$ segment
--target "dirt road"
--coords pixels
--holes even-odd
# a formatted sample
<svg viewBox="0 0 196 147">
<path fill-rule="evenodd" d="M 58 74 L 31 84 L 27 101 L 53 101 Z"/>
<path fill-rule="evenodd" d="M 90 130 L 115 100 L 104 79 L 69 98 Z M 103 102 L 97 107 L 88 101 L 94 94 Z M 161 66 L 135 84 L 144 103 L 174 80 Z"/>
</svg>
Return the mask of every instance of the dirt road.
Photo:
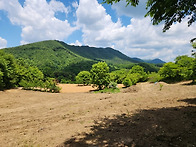
<svg viewBox="0 0 196 147">
<path fill-rule="evenodd" d="M 99 94 L 89 93 L 86 86 L 84 91 L 78 89 L 75 89 L 78 93 L 74 93 L 74 87 L 68 85 L 64 85 L 72 89 L 72 93 L 66 93 L 66 89 L 62 89 L 65 93 L 56 94 L 21 90 L 17 89 L 9 90 L 0 93 L 0 147 L 33 146 L 48 146 L 52 147 L 59 146 L 191 146 L 196 145 L 196 85 L 187 85 L 186 83 L 170 84 L 163 83 L 162 91 L 159 84 L 140 83 L 135 86 L 133 86 L 128 89 L 121 89 L 121 92 L 116 94 Z"/>
</svg>

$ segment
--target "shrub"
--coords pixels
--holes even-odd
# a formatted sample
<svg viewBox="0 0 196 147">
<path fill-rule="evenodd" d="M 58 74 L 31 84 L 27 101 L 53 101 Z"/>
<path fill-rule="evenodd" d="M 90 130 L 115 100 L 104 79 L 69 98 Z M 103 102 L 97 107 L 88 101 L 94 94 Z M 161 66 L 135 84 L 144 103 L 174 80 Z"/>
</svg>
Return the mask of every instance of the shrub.
<svg viewBox="0 0 196 147">
<path fill-rule="evenodd" d="M 106 87 L 105 89 L 97 91 L 94 92 L 97 93 L 116 93 L 120 92 L 120 89 L 116 88 L 108 88 Z"/>
<path fill-rule="evenodd" d="M 117 70 L 110 73 L 110 80 L 115 82 L 119 84 L 122 84 L 123 81 L 126 77 L 129 71 L 130 70 L 124 69 L 119 69 L 121 70 Z"/>
<path fill-rule="evenodd" d="M 107 87 L 114 89 L 118 88 L 117 87 L 117 83 L 115 82 L 110 82 L 109 86 Z"/>
<path fill-rule="evenodd" d="M 148 77 L 148 82 L 153 83 L 158 82 L 162 79 L 161 78 L 160 74 L 153 72 L 149 74 Z"/>
<path fill-rule="evenodd" d="M 138 73 L 132 73 L 134 74 L 130 74 L 126 77 L 130 78 L 130 79 L 132 83 L 132 85 L 135 85 L 138 81 L 139 83 L 139 80 L 143 77 Z"/>
<path fill-rule="evenodd" d="M 133 85 L 131 79 L 127 77 L 127 79 L 126 77 L 123 81 L 123 85 L 126 87 L 131 87 L 129 86 Z"/>
<path fill-rule="evenodd" d="M 76 81 L 78 84 L 89 85 L 91 81 L 91 76 L 89 71 L 81 71 L 76 77 Z"/>
<path fill-rule="evenodd" d="M 47 78 L 44 84 L 44 87 L 43 87 L 46 91 L 54 93 L 59 93 L 61 89 L 62 88 L 58 87 L 56 82 L 54 78 Z"/>
</svg>

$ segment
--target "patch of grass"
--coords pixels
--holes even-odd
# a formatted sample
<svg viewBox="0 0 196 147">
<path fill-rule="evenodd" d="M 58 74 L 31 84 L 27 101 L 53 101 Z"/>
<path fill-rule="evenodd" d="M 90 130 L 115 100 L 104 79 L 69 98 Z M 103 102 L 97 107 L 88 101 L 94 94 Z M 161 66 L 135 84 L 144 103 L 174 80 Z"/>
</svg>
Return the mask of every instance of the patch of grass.
<svg viewBox="0 0 196 147">
<path fill-rule="evenodd" d="M 160 87 L 159 88 L 160 92 L 162 90 L 163 86 L 163 84 L 159 84 Z"/>
<path fill-rule="evenodd" d="M 120 89 L 118 88 L 105 88 L 105 89 L 97 91 L 94 92 L 96 93 L 119 93 L 120 91 Z"/>
</svg>

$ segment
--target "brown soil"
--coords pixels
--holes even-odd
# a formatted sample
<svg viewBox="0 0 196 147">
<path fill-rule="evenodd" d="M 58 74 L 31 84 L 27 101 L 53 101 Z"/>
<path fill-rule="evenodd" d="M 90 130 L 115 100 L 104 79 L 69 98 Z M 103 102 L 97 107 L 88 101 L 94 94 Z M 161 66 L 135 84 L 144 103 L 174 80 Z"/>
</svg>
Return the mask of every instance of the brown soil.
<svg viewBox="0 0 196 147">
<path fill-rule="evenodd" d="M 161 83 L 163 86 L 161 91 L 159 84 L 140 83 L 127 89 L 121 89 L 121 92 L 116 94 L 106 94 L 102 93 L 96 94 L 87 92 L 94 89 L 90 87 L 85 87 L 74 85 L 61 85 L 63 93 L 56 94 L 40 92 L 28 91 L 18 89 L 8 90 L 0 93 L 0 146 L 4 147 L 29 146 L 49 146 L 53 147 L 58 146 L 142 146 L 196 146 L 196 85 L 188 85 L 185 83 L 171 84 Z"/>
<path fill-rule="evenodd" d="M 84 86 L 76 84 L 60 84 L 58 85 L 61 89 L 62 87 L 61 92 L 62 93 L 75 93 L 88 92 L 96 89 L 91 86 Z"/>
<path fill-rule="evenodd" d="M 58 85 L 61 89 L 61 91 L 59 92 L 64 93 L 85 93 L 93 91 L 97 89 L 95 86 L 94 88 L 91 86 L 86 86 L 75 84 L 60 84 Z M 122 84 L 118 84 L 118 88 L 122 88 L 124 86 Z"/>
</svg>

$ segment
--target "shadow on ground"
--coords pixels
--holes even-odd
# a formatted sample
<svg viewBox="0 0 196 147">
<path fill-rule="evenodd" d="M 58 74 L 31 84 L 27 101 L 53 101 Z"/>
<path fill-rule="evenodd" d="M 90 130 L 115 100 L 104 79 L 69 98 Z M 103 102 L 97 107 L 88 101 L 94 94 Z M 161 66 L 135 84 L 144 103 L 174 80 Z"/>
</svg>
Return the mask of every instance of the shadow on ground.
<svg viewBox="0 0 196 147">
<path fill-rule="evenodd" d="M 185 102 L 189 104 L 195 104 L 196 106 L 196 98 L 190 98 L 190 99 L 178 100 L 181 101 Z"/>
<path fill-rule="evenodd" d="M 126 146 L 135 147 L 133 146 L 142 147 L 159 146 L 164 147 L 173 146 L 180 146 L 184 147 L 187 146 L 191 147 L 196 146 L 196 106 L 188 106 L 184 107 L 178 107 L 155 109 L 145 110 L 141 110 L 131 116 L 127 114 L 118 115 L 113 118 L 103 118 L 102 120 L 96 121 L 93 126 L 91 126 L 91 133 L 85 133 L 79 134 L 67 140 L 63 143 L 58 146 L 59 147 L 72 146 L 70 147 L 79 146 L 77 147 L 84 146 Z M 192 103 L 196 104 L 195 102 L 196 98 L 188 99 L 181 100 L 188 103 Z"/>
</svg>

